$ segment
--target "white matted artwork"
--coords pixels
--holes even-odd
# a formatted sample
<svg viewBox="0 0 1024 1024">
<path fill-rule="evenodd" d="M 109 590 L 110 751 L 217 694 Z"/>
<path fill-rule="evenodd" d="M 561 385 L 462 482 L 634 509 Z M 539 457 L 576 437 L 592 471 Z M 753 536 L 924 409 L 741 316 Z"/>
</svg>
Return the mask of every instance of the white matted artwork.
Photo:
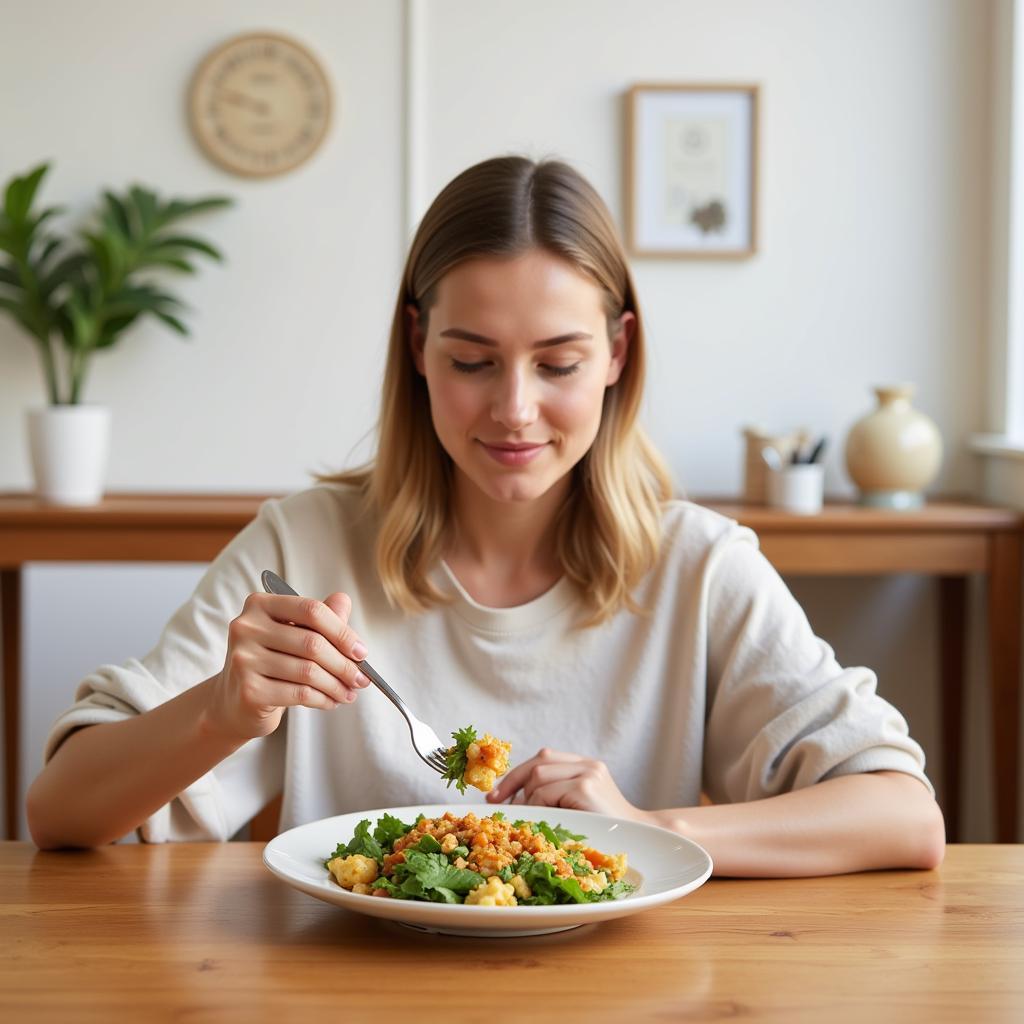
<svg viewBox="0 0 1024 1024">
<path fill-rule="evenodd" d="M 637 84 L 626 93 L 627 135 L 625 181 L 625 204 L 628 247 L 634 256 L 700 258 L 746 258 L 757 251 L 757 191 L 758 87 L 754 85 L 697 85 Z"/>
</svg>

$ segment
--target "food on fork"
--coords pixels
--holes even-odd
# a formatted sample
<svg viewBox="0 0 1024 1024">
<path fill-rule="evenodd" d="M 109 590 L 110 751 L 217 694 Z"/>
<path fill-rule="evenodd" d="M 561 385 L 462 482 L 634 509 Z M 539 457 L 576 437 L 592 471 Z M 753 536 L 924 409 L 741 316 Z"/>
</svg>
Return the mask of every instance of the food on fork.
<svg viewBox="0 0 1024 1024">
<path fill-rule="evenodd" d="M 447 780 L 448 788 L 454 783 L 459 791 L 464 793 L 468 784 L 483 792 L 488 792 L 493 789 L 496 779 L 508 771 L 511 743 L 497 739 L 487 732 L 478 740 L 474 726 L 468 726 L 451 734 L 456 743 L 446 753 L 447 768 L 442 777 Z"/>
<path fill-rule="evenodd" d="M 584 836 L 573 833 L 559 825 L 521 820 L 509 823 L 500 810 L 482 818 L 471 812 L 461 817 L 450 811 L 437 818 L 419 816 L 412 826 L 387 813 L 379 819 L 371 834 L 369 818 L 360 821 L 350 842 L 340 843 L 324 864 L 334 881 L 355 894 L 442 903 L 501 907 L 599 902 L 619 898 L 633 892 L 634 886 L 624 881 L 627 864 L 626 854 L 604 854 L 584 844 Z"/>
</svg>

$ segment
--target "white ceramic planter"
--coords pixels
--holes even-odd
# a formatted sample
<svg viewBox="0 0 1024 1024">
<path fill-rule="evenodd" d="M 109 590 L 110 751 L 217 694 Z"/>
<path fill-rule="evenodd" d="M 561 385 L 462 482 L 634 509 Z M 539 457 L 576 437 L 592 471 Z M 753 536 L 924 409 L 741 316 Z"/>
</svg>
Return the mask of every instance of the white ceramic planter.
<svg viewBox="0 0 1024 1024">
<path fill-rule="evenodd" d="M 99 503 L 103 496 L 109 451 L 111 410 L 105 406 L 85 405 L 55 405 L 27 411 L 29 446 L 37 496 L 43 501 L 64 505 L 87 505 Z"/>
</svg>

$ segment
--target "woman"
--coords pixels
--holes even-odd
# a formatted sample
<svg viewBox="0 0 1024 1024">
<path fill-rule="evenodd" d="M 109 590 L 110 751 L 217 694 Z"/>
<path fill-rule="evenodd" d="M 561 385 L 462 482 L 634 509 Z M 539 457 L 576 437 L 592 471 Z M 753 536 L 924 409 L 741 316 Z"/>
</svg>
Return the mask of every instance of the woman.
<svg viewBox="0 0 1024 1024">
<path fill-rule="evenodd" d="M 440 735 L 471 722 L 535 753 L 512 769 L 488 799 L 586 809 L 656 823 L 700 841 L 722 874 L 784 876 L 939 864 L 944 842 L 942 818 L 903 717 L 875 693 L 876 677 L 865 668 L 841 669 L 744 527 L 671 495 L 668 473 L 637 423 L 644 371 L 643 327 L 626 260 L 610 216 L 594 189 L 566 164 L 508 157 L 479 163 L 452 180 L 428 210 L 411 246 L 392 326 L 375 463 L 262 506 L 256 519 L 218 557 L 147 658 L 100 669 L 80 684 L 76 704 L 56 723 L 27 803 L 32 835 L 41 847 L 102 844 L 137 828 L 146 840 L 228 838 L 283 787 L 282 827 L 352 810 L 472 799 L 447 792 L 414 755 L 401 717 L 356 668 L 366 655 Z M 277 571 L 309 599 L 258 594 L 262 569 Z"/>
</svg>

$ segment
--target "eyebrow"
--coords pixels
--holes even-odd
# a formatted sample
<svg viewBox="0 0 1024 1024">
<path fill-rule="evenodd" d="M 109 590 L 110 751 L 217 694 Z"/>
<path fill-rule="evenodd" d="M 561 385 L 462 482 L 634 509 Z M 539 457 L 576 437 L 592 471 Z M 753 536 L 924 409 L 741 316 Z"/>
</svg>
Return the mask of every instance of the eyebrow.
<svg viewBox="0 0 1024 1024">
<path fill-rule="evenodd" d="M 441 336 L 477 343 L 489 347 L 498 347 L 498 342 L 487 337 L 459 328 L 450 328 L 440 332 Z M 572 341 L 587 340 L 593 338 L 591 334 L 577 331 L 534 342 L 532 347 L 536 349 L 549 347 Z"/>
</svg>

